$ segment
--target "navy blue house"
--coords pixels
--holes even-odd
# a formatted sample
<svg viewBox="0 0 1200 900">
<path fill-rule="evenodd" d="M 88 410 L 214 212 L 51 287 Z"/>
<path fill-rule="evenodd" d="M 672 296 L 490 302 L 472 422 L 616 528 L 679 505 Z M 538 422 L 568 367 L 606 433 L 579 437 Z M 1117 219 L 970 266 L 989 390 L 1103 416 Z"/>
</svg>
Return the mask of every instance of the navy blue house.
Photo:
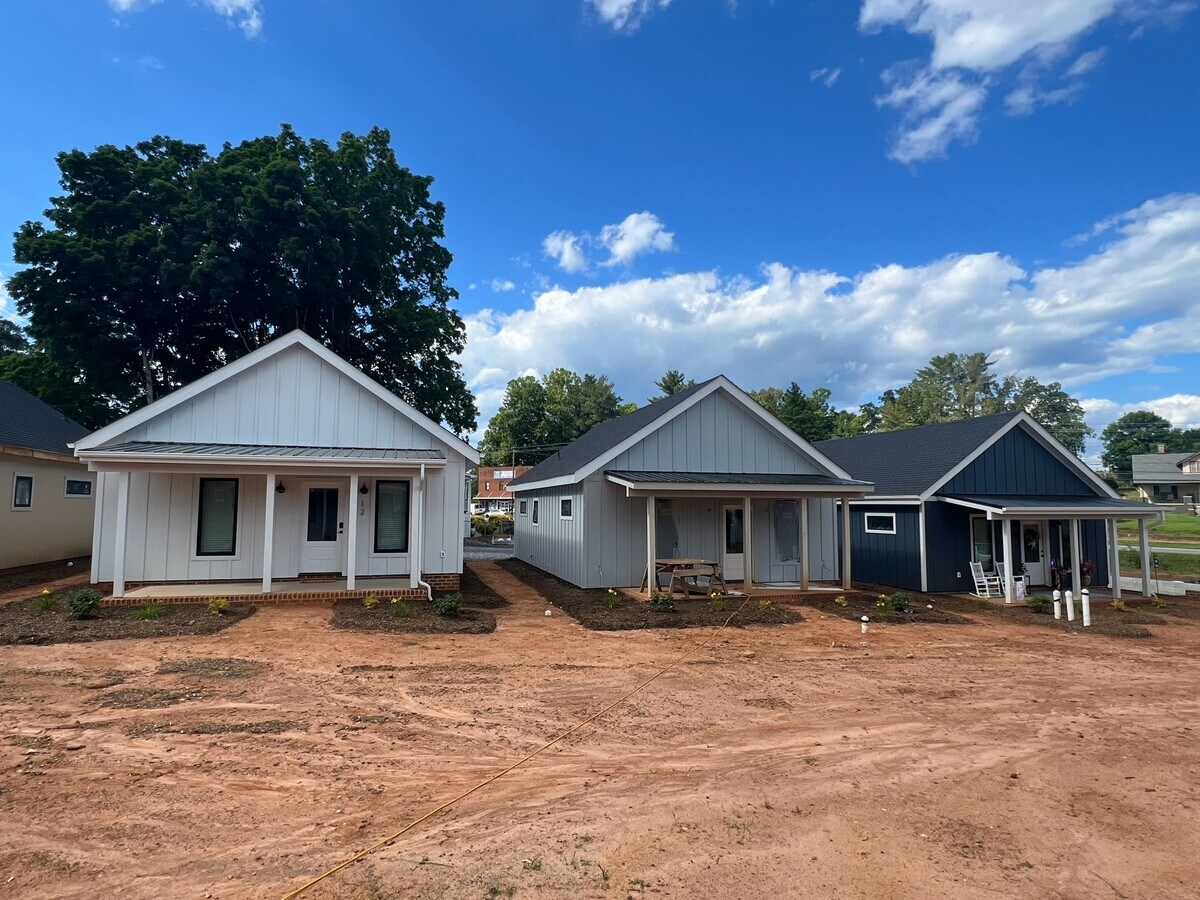
<svg viewBox="0 0 1200 900">
<path fill-rule="evenodd" d="M 1052 586 L 1055 570 L 1061 570 L 1062 587 L 1081 590 L 1087 568 L 1075 561 L 1091 563 L 1093 585 L 1109 585 L 1110 572 L 1117 568 L 1116 519 L 1137 518 L 1143 525 L 1160 514 L 1147 504 L 1124 499 L 1050 433 L 1024 412 L 1011 413 L 820 442 L 816 448 L 856 478 L 875 482 L 875 494 L 862 501 L 851 501 L 851 540 L 855 580 L 927 592 L 961 592 L 974 590 L 969 563 L 978 561 L 987 572 L 1009 557 L 1016 562 L 1015 575 L 1025 572 L 1031 588 Z M 1149 593 L 1148 575 L 1143 571 L 1143 593 Z"/>
</svg>

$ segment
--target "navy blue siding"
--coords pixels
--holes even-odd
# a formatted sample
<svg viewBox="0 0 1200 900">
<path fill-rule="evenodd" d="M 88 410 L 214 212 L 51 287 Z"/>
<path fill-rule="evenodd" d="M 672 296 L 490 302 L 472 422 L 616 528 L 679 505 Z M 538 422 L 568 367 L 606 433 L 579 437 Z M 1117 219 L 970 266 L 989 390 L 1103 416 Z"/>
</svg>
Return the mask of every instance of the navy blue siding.
<svg viewBox="0 0 1200 900">
<path fill-rule="evenodd" d="M 851 505 L 852 551 L 852 571 L 854 580 L 913 590 L 920 590 L 920 531 L 918 505 L 908 506 L 872 505 Z M 896 534 L 892 535 L 865 533 L 864 518 L 869 513 L 895 514 Z"/>
<path fill-rule="evenodd" d="M 1045 448 L 1020 426 L 1016 426 L 942 488 L 939 494 L 1021 494 L 1051 496 L 1095 496 L 1096 489 L 1085 481 L 1077 472 Z"/>
<path fill-rule="evenodd" d="M 928 589 L 932 592 L 956 592 L 973 590 L 973 583 L 968 564 L 971 558 L 970 509 L 939 501 L 932 501 L 925 504 Z"/>
</svg>

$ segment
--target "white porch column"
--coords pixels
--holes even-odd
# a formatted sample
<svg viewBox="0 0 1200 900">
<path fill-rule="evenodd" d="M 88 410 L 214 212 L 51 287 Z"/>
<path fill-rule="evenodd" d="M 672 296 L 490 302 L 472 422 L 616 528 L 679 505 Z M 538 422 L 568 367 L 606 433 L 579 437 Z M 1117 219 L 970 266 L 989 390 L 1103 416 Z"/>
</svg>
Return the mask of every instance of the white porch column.
<svg viewBox="0 0 1200 900">
<path fill-rule="evenodd" d="M 842 586 L 843 590 L 850 590 L 852 585 L 851 556 L 851 544 L 852 540 L 851 527 L 851 515 L 849 497 L 842 497 L 841 501 L 842 539 L 842 557 L 841 562 Z"/>
<path fill-rule="evenodd" d="M 647 596 L 651 595 L 658 591 L 656 564 L 656 529 L 655 496 L 648 496 L 646 500 L 647 578 Z"/>
<path fill-rule="evenodd" d="M 1005 576 L 1003 585 L 1005 602 L 1011 604 L 1014 600 L 1014 580 L 1016 576 L 1013 555 L 1011 521 L 1001 519 L 1000 523 L 1002 532 L 1002 544 Z"/>
<path fill-rule="evenodd" d="M 753 525 L 753 512 L 752 499 L 747 495 L 743 500 L 743 588 L 748 594 L 751 590 L 753 581 L 753 549 L 752 545 Z"/>
<path fill-rule="evenodd" d="M 130 477 L 130 471 L 122 471 L 118 473 L 117 489 L 116 534 L 115 532 L 113 597 L 123 597 L 125 592 L 125 572 L 127 529 Z"/>
<path fill-rule="evenodd" d="M 1120 577 L 1120 552 L 1116 521 L 1115 519 L 1110 519 L 1105 521 L 1108 542 L 1110 583 L 1113 599 L 1120 599 L 1122 595 Z"/>
<path fill-rule="evenodd" d="M 423 478 L 414 478 L 412 482 L 413 490 L 410 502 L 410 515 L 408 540 L 409 548 L 410 572 L 410 588 L 416 589 L 420 587 L 421 569 L 421 556 L 420 537 L 423 532 L 423 491 L 424 487 Z"/>
<path fill-rule="evenodd" d="M 800 502 L 800 545 L 799 549 L 801 566 L 800 571 L 801 590 L 808 590 L 810 578 L 809 545 L 809 497 L 801 497 Z"/>
<path fill-rule="evenodd" d="M 266 475 L 266 492 L 264 502 L 264 533 L 262 558 L 263 562 L 262 593 L 266 594 L 270 593 L 272 586 L 273 556 L 275 513 L 275 501 L 277 482 L 277 476 L 273 472 Z"/>
<path fill-rule="evenodd" d="M 1139 535 L 1139 545 L 1141 558 L 1142 592 L 1143 596 L 1151 596 L 1151 579 L 1150 575 L 1151 555 L 1147 520 L 1141 517 L 1138 521 Z"/>
<path fill-rule="evenodd" d="M 1079 601 L 1082 588 L 1081 564 L 1082 562 L 1079 519 L 1070 519 L 1070 540 L 1072 567 L 1072 588 L 1075 601 Z"/>
<path fill-rule="evenodd" d="M 357 550 L 359 494 L 359 475 L 355 473 L 349 476 L 349 499 L 346 524 L 347 532 L 347 590 L 351 591 L 355 589 Z"/>
</svg>

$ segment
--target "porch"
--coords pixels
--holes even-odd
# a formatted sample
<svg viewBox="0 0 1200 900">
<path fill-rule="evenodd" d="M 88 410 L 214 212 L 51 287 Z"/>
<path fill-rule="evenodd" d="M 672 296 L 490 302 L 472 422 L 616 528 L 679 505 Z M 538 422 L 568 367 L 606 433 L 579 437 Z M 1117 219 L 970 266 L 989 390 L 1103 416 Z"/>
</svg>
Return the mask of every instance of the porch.
<svg viewBox="0 0 1200 900">
<path fill-rule="evenodd" d="M 275 579 L 269 591 L 264 591 L 261 581 L 208 582 L 179 582 L 129 586 L 123 595 L 105 597 L 101 604 L 107 606 L 140 605 L 150 602 L 173 604 L 200 603 L 215 597 L 258 604 L 301 603 L 330 603 L 345 599 L 356 599 L 374 595 L 386 600 L 396 596 L 402 599 L 423 599 L 427 596 L 423 588 L 411 588 L 408 578 L 365 577 L 359 579 L 356 588 L 347 588 L 347 579 Z"/>
</svg>

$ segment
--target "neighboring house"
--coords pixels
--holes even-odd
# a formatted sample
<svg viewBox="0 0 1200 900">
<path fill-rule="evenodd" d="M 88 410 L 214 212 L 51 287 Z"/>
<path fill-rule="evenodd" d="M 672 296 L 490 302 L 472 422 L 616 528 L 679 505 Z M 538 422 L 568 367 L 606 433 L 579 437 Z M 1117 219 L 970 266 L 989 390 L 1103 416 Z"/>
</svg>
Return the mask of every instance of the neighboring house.
<svg viewBox="0 0 1200 900">
<path fill-rule="evenodd" d="M 344 578 L 349 592 L 361 576 L 404 576 L 400 583 L 415 591 L 423 580 L 437 587 L 457 587 L 462 564 L 462 523 L 466 468 L 479 460 L 471 447 L 302 332 L 294 331 L 75 443 L 77 454 L 98 476 L 99 511 L 93 541 L 92 582 L 112 582 L 114 597 L 134 583 L 261 581 L 261 592 L 298 590 L 297 585 L 272 587 L 274 582 L 310 575 Z"/>
<path fill-rule="evenodd" d="M 515 556 L 576 585 L 589 588 L 637 586 L 653 560 L 686 557 L 719 562 L 727 580 L 807 588 L 810 581 L 850 581 L 849 546 L 839 553 L 836 501 L 866 496 L 872 485 L 857 480 L 776 419 L 722 375 L 682 392 L 601 424 L 509 484 L 517 500 Z"/>
<path fill-rule="evenodd" d="M 1132 480 L 1142 498 L 1155 503 L 1187 503 L 1200 504 L 1200 453 L 1167 453 L 1161 443 L 1157 453 L 1132 455 Z"/>
<path fill-rule="evenodd" d="M 73 457 L 70 443 L 88 433 L 85 427 L 11 383 L 0 381 L 0 482 L 7 495 L 0 504 L 0 570 L 85 556 L 90 552 L 94 504 L 94 477 Z"/>
<path fill-rule="evenodd" d="M 473 511 L 479 513 L 500 513 L 510 515 L 514 512 L 514 496 L 508 489 L 509 482 L 529 471 L 531 467 L 525 465 L 502 467 L 479 467 Z"/>
<path fill-rule="evenodd" d="M 1016 412 L 820 442 L 816 448 L 855 476 L 876 482 L 876 491 L 870 499 L 851 503 L 855 574 L 860 580 L 916 590 L 951 593 L 974 589 L 969 563 L 980 562 L 985 571 L 995 571 L 995 562 L 1014 559 L 1017 573 L 1026 572 L 1031 588 L 1051 585 L 1053 564 L 1070 571 L 1064 584 L 1078 592 L 1083 583 L 1076 559 L 1093 563 L 1095 584 L 1107 584 L 1116 553 L 1115 522 L 1121 518 L 1139 518 L 1144 529 L 1146 520 L 1160 517 L 1157 509 L 1123 498 L 1027 413 Z"/>
</svg>

